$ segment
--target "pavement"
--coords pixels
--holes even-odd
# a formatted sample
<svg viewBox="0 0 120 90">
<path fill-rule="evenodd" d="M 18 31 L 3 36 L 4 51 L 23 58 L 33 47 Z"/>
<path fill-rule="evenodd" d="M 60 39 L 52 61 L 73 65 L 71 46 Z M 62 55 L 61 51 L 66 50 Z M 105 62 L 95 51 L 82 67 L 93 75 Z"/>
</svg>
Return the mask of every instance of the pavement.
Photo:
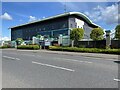
<svg viewBox="0 0 120 90">
<path fill-rule="evenodd" d="M 118 55 L 102 54 L 88 53 L 84 53 L 64 52 L 57 51 L 37 50 L 23 50 L 7 49 L 3 49 L 1 55 L 2 53 L 2 87 L 5 88 L 118 88 L 119 84 L 120 84 L 120 80 L 118 76 L 119 65 L 120 64 L 113 62 L 118 60 Z"/>
</svg>

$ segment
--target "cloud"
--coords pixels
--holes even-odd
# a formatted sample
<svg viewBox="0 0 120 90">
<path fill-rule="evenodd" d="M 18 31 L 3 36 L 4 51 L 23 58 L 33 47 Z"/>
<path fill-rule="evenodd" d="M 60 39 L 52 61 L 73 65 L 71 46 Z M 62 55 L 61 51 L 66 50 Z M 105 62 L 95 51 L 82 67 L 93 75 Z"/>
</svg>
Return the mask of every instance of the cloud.
<svg viewBox="0 0 120 90">
<path fill-rule="evenodd" d="M 60 0 L 56 0 L 60 3 L 61 3 L 64 9 L 63 9 L 64 11 L 66 7 L 66 12 L 79 10 L 80 9 L 75 3 L 71 2 L 61 2 Z M 71 1 L 73 0 L 68 0 Z"/>
<path fill-rule="evenodd" d="M 4 14 L 0 16 L 1 19 L 6 20 L 13 20 L 12 16 L 7 13 L 4 13 Z"/>
<path fill-rule="evenodd" d="M 45 17 L 46 16 L 41 17 L 44 19 Z"/>
<path fill-rule="evenodd" d="M 11 40 L 10 37 L 0 37 L 0 40 L 8 41 Z"/>
<path fill-rule="evenodd" d="M 103 16 L 105 21 L 107 21 L 105 22 L 109 24 L 118 23 L 118 5 L 116 4 L 105 8 L 105 10 L 100 11 L 102 12 L 101 16 L 102 14 L 102 18 Z"/>
<path fill-rule="evenodd" d="M 29 21 L 33 21 L 37 20 L 37 18 L 33 16 L 29 16 Z"/>
<path fill-rule="evenodd" d="M 118 23 L 118 16 L 120 19 L 120 14 L 118 14 L 118 4 L 113 4 L 113 5 L 105 7 L 100 6 L 98 5 L 97 7 L 93 8 L 94 9 L 90 12 L 84 12 L 87 16 L 91 18 L 94 22 L 101 21 L 103 21 L 107 24 L 113 24 Z"/>
</svg>

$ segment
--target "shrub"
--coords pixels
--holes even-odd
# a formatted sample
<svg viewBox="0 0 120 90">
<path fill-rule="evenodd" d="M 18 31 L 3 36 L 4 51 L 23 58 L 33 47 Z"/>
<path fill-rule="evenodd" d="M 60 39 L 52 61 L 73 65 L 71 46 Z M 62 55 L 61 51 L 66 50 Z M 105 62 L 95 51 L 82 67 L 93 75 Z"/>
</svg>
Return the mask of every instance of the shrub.
<svg viewBox="0 0 120 90">
<path fill-rule="evenodd" d="M 84 29 L 80 28 L 73 28 L 70 33 L 70 39 L 76 41 L 77 41 L 81 40 L 84 36 Z"/>
<path fill-rule="evenodd" d="M 50 48 L 50 50 L 59 51 L 63 51 L 76 52 L 81 52 L 94 53 L 101 53 L 112 54 L 116 54 L 120 55 L 120 49 L 105 49 L 91 48 L 85 48 L 71 47 L 62 47 L 50 46 L 49 50 Z"/>
<path fill-rule="evenodd" d="M 5 46 L 0 46 L 0 49 L 11 48 L 11 46 L 9 45 L 3 45 Z"/>
<path fill-rule="evenodd" d="M 103 40 L 103 38 L 104 32 L 102 28 L 95 28 L 91 31 L 90 36 L 90 38 L 94 40 Z"/>
<path fill-rule="evenodd" d="M 85 48 L 87 46 L 83 45 L 80 45 L 77 47 L 81 48 Z"/>
<path fill-rule="evenodd" d="M 40 49 L 39 45 L 21 45 L 17 46 L 17 49 L 25 49 L 32 50 L 36 50 Z"/>
<path fill-rule="evenodd" d="M 115 38 L 120 40 L 120 24 L 116 26 L 115 31 Z"/>
</svg>

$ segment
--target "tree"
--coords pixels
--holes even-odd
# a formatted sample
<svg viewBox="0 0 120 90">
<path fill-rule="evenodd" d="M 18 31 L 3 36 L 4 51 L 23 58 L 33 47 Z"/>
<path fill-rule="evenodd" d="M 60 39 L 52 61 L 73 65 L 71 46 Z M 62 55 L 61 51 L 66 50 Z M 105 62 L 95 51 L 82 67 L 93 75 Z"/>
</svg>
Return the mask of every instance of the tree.
<svg viewBox="0 0 120 90">
<path fill-rule="evenodd" d="M 115 37 L 116 39 L 120 39 L 120 24 L 116 26 L 115 31 Z"/>
<path fill-rule="evenodd" d="M 75 40 L 75 44 L 76 43 L 84 37 L 84 30 L 81 28 L 75 28 L 71 30 L 70 34 L 70 38 L 72 41 L 72 46 L 75 46 L 73 44 Z"/>
<path fill-rule="evenodd" d="M 41 37 L 41 35 L 38 35 L 35 37 L 40 39 Z"/>
<path fill-rule="evenodd" d="M 104 32 L 102 28 L 95 28 L 91 31 L 90 36 L 90 38 L 96 41 L 97 40 L 103 40 L 104 39 L 103 34 L 104 36 Z"/>
<path fill-rule="evenodd" d="M 21 38 L 17 38 L 16 41 L 17 45 L 21 45 L 21 44 L 24 40 Z"/>
</svg>

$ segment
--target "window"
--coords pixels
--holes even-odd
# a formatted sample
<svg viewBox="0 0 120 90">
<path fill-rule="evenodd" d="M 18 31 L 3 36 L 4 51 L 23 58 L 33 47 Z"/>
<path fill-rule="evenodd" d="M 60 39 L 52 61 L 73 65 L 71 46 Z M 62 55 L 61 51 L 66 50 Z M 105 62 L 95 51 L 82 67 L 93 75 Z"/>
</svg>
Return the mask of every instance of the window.
<svg viewBox="0 0 120 90">
<path fill-rule="evenodd" d="M 64 24 L 63 27 L 64 28 L 67 26 Z"/>
<path fill-rule="evenodd" d="M 74 23 L 75 22 L 75 18 L 73 18 Z"/>
<path fill-rule="evenodd" d="M 45 28 L 42 29 L 45 30 Z"/>
<path fill-rule="evenodd" d="M 72 23 L 71 25 L 71 29 L 73 27 Z"/>
<path fill-rule="evenodd" d="M 38 31 L 36 28 L 36 33 Z"/>
<path fill-rule="evenodd" d="M 39 31 L 41 31 L 41 28 L 39 28 Z"/>
<path fill-rule="evenodd" d="M 71 18 L 71 21 L 75 22 L 75 18 Z"/>
<path fill-rule="evenodd" d="M 52 29 L 54 29 L 54 26 L 52 26 Z"/>
<path fill-rule="evenodd" d="M 75 28 L 77 28 L 77 25 L 75 25 Z"/>
</svg>

